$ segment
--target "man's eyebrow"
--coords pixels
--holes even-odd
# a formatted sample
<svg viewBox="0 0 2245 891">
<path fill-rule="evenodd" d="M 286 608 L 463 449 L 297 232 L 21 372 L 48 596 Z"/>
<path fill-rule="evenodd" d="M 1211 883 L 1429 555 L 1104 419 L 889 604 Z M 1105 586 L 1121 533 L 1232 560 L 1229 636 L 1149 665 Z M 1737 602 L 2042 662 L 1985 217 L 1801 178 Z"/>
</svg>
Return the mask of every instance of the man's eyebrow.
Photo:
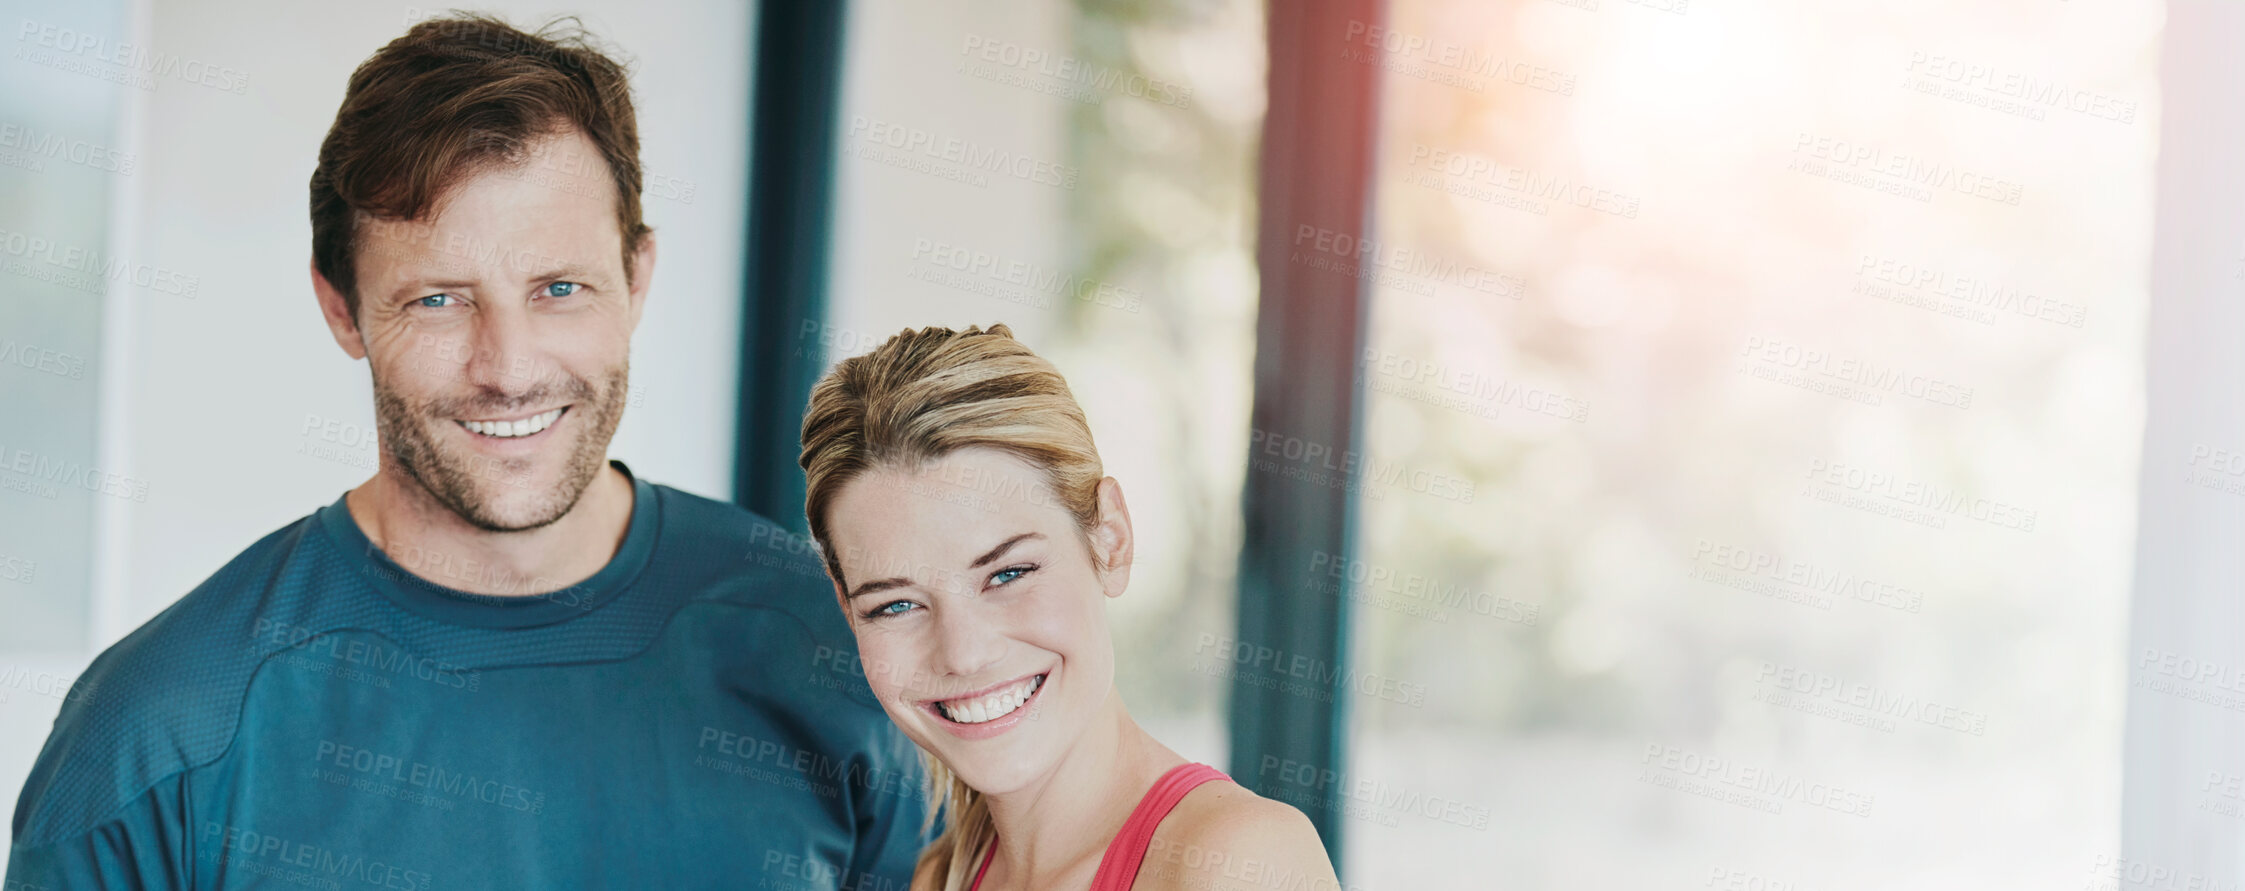
<svg viewBox="0 0 2245 891">
<path fill-rule="evenodd" d="M 393 302 L 423 291 L 436 292 L 475 288 L 478 282 L 462 280 L 449 280 L 441 281 L 425 279 L 414 279 L 401 284 L 393 293 Z"/>
<path fill-rule="evenodd" d="M 981 567 L 996 560 L 1017 543 L 1033 538 L 1044 538 L 1041 533 L 1030 532 L 1018 534 L 1005 540 L 970 564 L 970 569 Z"/>
<path fill-rule="evenodd" d="M 900 577 L 867 581 L 858 585 L 848 594 L 846 599 L 852 601 L 861 596 L 895 588 L 909 586 L 912 582 Z"/>
<path fill-rule="evenodd" d="M 576 264 L 566 264 L 530 277 L 533 282 L 545 283 L 560 280 L 566 280 L 582 282 L 601 278 L 600 273 L 591 268 Z"/>
<path fill-rule="evenodd" d="M 426 291 L 433 292 L 476 288 L 484 283 L 480 281 L 459 279 L 436 280 L 425 278 L 409 279 L 393 292 L 392 301 L 401 300 L 419 292 Z M 533 283 L 542 284 L 565 280 L 589 283 L 599 279 L 599 273 L 592 268 L 576 264 L 569 264 L 547 270 L 529 278 Z"/>
</svg>

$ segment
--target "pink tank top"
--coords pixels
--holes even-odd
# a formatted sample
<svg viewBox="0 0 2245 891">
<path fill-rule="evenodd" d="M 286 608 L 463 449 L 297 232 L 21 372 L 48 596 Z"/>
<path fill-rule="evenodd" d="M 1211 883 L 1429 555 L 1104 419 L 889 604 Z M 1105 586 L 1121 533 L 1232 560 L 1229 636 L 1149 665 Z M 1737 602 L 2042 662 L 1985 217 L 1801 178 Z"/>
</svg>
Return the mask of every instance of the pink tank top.
<svg viewBox="0 0 2245 891">
<path fill-rule="evenodd" d="M 1205 764 L 1188 762 L 1163 774 L 1146 794 L 1106 849 L 1089 891 L 1128 891 L 1133 883 L 1159 824 L 1187 793 L 1202 784 L 1214 780 L 1231 780 L 1225 773 Z M 968 891 L 977 891 L 994 855 L 997 842 L 994 838 Z"/>
</svg>

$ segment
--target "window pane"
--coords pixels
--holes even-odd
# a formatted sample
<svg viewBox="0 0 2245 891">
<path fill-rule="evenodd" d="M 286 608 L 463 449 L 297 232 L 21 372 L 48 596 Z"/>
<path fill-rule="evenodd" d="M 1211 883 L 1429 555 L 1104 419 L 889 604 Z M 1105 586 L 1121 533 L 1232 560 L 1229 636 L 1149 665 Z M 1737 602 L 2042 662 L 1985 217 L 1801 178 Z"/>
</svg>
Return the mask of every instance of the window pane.
<svg viewBox="0 0 2245 891">
<path fill-rule="evenodd" d="M 1376 290 L 1372 343 L 1356 361 L 1369 396 L 1365 450 L 1374 479 L 1364 487 L 1361 562 L 1335 568 L 1357 605 L 1356 669 L 1424 695 L 1355 697 L 1351 771 L 1332 790 L 1349 798 L 1348 879 L 1377 887 L 1452 886 L 1464 876 L 1502 876 L 1513 887 L 2077 887 L 2117 854 L 2123 644 L 2141 415 L 2141 346 L 2154 152 L 2158 4 L 1804 4 L 1771 0 L 1396 0 L 1387 29 L 1330 35 L 1338 64 L 1378 65 L 1385 80 L 1377 233 L 1366 257 Z"/>
</svg>

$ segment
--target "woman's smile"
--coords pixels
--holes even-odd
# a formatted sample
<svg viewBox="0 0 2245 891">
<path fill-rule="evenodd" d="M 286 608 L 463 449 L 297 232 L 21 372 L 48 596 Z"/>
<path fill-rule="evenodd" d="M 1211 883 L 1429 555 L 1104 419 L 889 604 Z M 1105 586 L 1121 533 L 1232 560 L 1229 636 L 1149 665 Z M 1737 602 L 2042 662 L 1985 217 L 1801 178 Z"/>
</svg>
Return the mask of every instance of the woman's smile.
<svg viewBox="0 0 2245 891">
<path fill-rule="evenodd" d="M 1053 672 L 1048 670 L 956 697 L 938 700 L 924 700 L 919 703 L 921 710 L 934 717 L 934 723 L 956 736 L 972 740 L 986 739 L 1008 731 L 1031 714 Z"/>
</svg>

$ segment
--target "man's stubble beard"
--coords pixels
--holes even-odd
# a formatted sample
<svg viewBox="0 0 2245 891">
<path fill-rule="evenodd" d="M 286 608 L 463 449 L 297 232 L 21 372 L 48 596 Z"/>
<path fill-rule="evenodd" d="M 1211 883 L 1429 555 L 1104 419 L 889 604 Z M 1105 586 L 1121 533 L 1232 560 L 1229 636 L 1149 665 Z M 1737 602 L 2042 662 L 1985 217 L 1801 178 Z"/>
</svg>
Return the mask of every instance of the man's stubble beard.
<svg viewBox="0 0 2245 891">
<path fill-rule="evenodd" d="M 480 530 L 495 532 L 523 531 L 545 527 L 568 514 L 605 465 L 606 449 L 621 418 L 628 386 L 628 360 L 607 371 L 600 389 L 571 374 L 560 384 L 570 408 L 563 420 L 575 429 L 575 443 L 565 462 L 561 478 L 520 518 L 500 518 L 493 507 L 499 495 L 523 485 L 518 476 L 530 468 L 528 460 L 485 459 L 440 446 L 435 425 L 456 425 L 454 418 L 501 417 L 553 401 L 554 389 L 543 384 L 517 396 L 434 400 L 416 405 L 386 386 L 380 373 L 373 374 L 379 442 L 406 478 L 455 515 Z"/>
</svg>

